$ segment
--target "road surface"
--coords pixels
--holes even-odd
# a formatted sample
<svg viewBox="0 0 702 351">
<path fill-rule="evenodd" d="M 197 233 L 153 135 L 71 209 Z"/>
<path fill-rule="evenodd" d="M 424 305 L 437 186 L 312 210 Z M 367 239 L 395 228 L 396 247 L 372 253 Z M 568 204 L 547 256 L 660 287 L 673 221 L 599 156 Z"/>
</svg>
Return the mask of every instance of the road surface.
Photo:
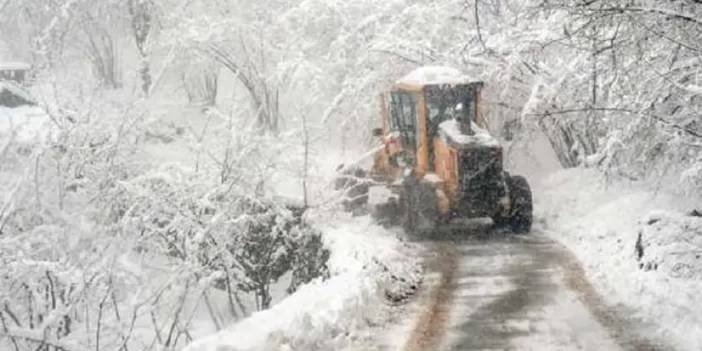
<svg viewBox="0 0 702 351">
<path fill-rule="evenodd" d="M 523 236 L 502 235 L 480 238 L 428 241 L 430 256 L 426 258 L 427 276 L 424 291 L 418 299 L 418 315 L 408 342 L 404 347 L 404 351 L 431 350 L 461 351 L 473 350 L 669 350 L 663 344 L 646 338 L 648 326 L 636 320 L 626 311 L 608 306 L 605 299 L 598 295 L 585 277 L 584 271 L 575 257 L 564 247 L 538 233 Z"/>
</svg>

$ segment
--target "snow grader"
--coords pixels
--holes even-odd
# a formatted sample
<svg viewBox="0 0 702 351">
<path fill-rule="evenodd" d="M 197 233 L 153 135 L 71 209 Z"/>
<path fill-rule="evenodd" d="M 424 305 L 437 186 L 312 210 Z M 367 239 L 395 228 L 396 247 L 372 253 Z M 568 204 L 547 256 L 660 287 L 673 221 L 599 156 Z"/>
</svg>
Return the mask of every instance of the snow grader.
<svg viewBox="0 0 702 351">
<path fill-rule="evenodd" d="M 368 184 L 383 185 L 392 190 L 396 216 L 406 230 L 415 233 L 429 231 L 449 223 L 472 218 L 491 218 L 495 226 L 508 228 L 517 234 L 530 231 L 532 220 L 532 193 L 525 177 L 509 175 L 503 168 L 503 149 L 499 142 L 488 133 L 485 107 L 481 95 L 483 83 L 469 79 L 458 70 L 445 67 L 423 67 L 412 72 L 397 82 L 390 91 L 381 95 L 381 126 L 372 132 L 382 143 L 373 156 L 373 166 L 366 174 L 373 180 L 357 183 L 356 199 L 367 200 Z M 362 175 L 357 170 L 355 176 Z"/>
</svg>

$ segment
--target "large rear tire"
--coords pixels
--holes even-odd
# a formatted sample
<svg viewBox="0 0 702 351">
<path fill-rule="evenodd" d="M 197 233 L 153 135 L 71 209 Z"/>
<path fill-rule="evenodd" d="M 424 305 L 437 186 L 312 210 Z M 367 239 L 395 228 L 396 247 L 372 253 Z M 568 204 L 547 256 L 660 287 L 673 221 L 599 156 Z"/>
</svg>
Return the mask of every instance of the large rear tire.
<svg viewBox="0 0 702 351">
<path fill-rule="evenodd" d="M 533 214 L 532 193 L 529 185 L 526 179 L 521 176 L 511 176 L 509 179 L 510 201 L 511 199 L 512 208 L 510 212 L 509 225 L 512 231 L 515 233 L 521 234 L 528 233 L 531 229 L 533 218 Z"/>
</svg>

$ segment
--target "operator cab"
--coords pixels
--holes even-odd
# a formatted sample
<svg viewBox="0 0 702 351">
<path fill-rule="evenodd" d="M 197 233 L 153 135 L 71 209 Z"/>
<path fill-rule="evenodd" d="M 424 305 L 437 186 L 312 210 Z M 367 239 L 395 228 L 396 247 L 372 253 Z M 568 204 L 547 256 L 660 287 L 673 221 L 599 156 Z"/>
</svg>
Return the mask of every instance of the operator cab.
<svg viewBox="0 0 702 351">
<path fill-rule="evenodd" d="M 396 85 L 395 94 L 409 94 L 422 95 L 426 103 L 428 119 L 434 127 L 447 120 L 455 119 L 468 126 L 472 123 L 478 123 L 483 124 L 483 120 L 479 116 L 478 104 L 480 92 L 483 86 L 482 82 L 472 80 L 467 76 L 455 69 L 447 67 L 435 67 L 431 66 L 419 68 L 399 80 Z"/>
<path fill-rule="evenodd" d="M 388 184 L 398 195 L 398 201 L 403 212 L 403 225 L 410 231 L 418 225 L 428 228 L 458 218 L 490 217 L 497 226 L 510 225 L 515 232 L 527 232 L 531 225 L 531 193 L 525 178 L 517 176 L 511 176 L 503 170 L 503 150 L 500 144 L 487 130 L 481 93 L 484 83 L 471 79 L 456 69 L 445 67 L 421 67 L 397 81 L 391 92 L 381 95 L 382 128 L 373 133 L 382 139 L 383 145 L 375 154 L 371 176 L 374 180 Z"/>
<path fill-rule="evenodd" d="M 384 121 L 383 130 L 375 133 L 379 136 L 397 136 L 403 152 L 391 156 L 389 162 L 396 167 L 419 166 L 420 173 L 435 170 L 434 138 L 441 137 L 446 139 L 446 143 L 458 147 L 467 140 L 466 136 L 484 137 L 486 132 L 476 136 L 476 131 L 481 131 L 486 127 L 480 102 L 480 96 L 483 82 L 475 81 L 456 69 L 448 67 L 430 66 L 418 68 L 397 81 L 393 90 L 383 97 L 384 111 L 388 111 Z"/>
</svg>

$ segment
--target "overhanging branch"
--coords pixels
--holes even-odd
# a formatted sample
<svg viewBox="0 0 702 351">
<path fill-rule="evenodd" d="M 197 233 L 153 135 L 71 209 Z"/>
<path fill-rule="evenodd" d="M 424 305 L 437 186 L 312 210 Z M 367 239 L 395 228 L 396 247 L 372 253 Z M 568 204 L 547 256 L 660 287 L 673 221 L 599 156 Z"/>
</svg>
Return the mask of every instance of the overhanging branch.
<svg viewBox="0 0 702 351">
<path fill-rule="evenodd" d="M 625 108 L 611 107 L 595 107 L 589 108 L 580 108 L 568 109 L 553 111 L 548 111 L 543 113 L 533 114 L 527 114 L 528 116 L 543 117 L 585 112 L 618 112 L 643 116 L 648 117 L 671 128 L 681 131 L 691 136 L 698 138 L 702 138 L 702 132 L 699 132 L 692 129 L 675 123 L 655 114 L 645 113 Z"/>
</svg>

